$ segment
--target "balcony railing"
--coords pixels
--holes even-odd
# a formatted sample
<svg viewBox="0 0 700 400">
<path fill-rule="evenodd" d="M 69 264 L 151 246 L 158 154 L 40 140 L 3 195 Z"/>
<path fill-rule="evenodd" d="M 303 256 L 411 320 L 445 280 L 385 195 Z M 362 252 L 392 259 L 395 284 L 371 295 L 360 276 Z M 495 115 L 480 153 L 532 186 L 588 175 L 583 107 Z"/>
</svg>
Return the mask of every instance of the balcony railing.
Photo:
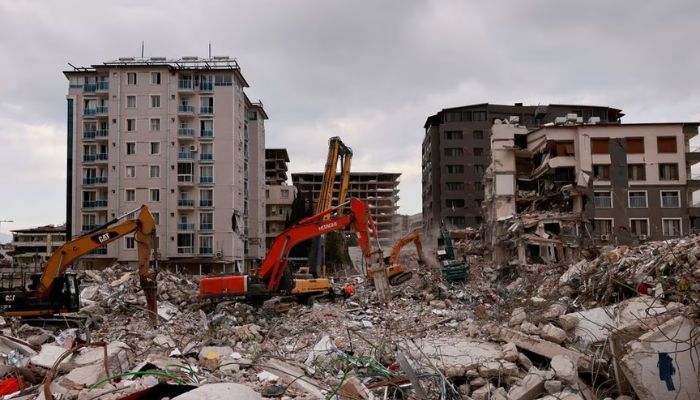
<svg viewBox="0 0 700 400">
<path fill-rule="evenodd" d="M 178 223 L 177 225 L 177 229 L 180 230 L 194 230 L 195 224 L 191 223 Z"/>
<path fill-rule="evenodd" d="M 194 159 L 194 153 L 190 152 L 179 152 L 178 155 L 178 159 L 183 159 L 185 160 Z"/>
<path fill-rule="evenodd" d="M 594 197 L 594 204 L 595 208 L 612 208 L 612 202 L 611 197 Z"/>
<path fill-rule="evenodd" d="M 178 106 L 178 112 L 183 113 L 194 113 L 195 111 L 194 106 L 186 105 L 182 105 Z"/>
<path fill-rule="evenodd" d="M 85 154 L 83 157 L 83 161 L 86 162 L 103 161 L 108 160 L 108 154 L 106 153 L 100 153 L 98 154 Z"/>
<path fill-rule="evenodd" d="M 106 184 L 108 180 L 108 176 L 104 176 L 100 177 L 95 177 L 83 178 L 83 185 L 104 184 Z"/>
<path fill-rule="evenodd" d="M 200 200 L 200 207 L 212 207 L 213 205 L 213 200 Z"/>
<path fill-rule="evenodd" d="M 201 91 L 212 91 L 214 86 L 212 82 L 201 82 L 199 87 Z"/>
<path fill-rule="evenodd" d="M 214 181 L 213 176 L 201 176 L 200 179 L 200 183 L 205 184 L 210 184 L 214 183 Z"/>
<path fill-rule="evenodd" d="M 87 232 L 92 230 L 96 228 L 99 225 L 93 224 L 83 224 L 82 226 L 82 230 L 83 232 Z"/>
<path fill-rule="evenodd" d="M 98 208 L 107 207 L 107 200 L 95 200 L 91 201 L 83 201 L 82 205 L 84 209 L 85 208 Z"/>
<path fill-rule="evenodd" d="M 83 132 L 83 139 L 86 140 L 93 140 L 97 138 L 109 137 L 108 136 L 108 131 L 106 130 L 96 130 L 94 131 L 87 131 Z"/>
<path fill-rule="evenodd" d="M 94 93 L 97 89 L 97 84 L 85 84 L 83 87 L 84 92 L 89 93 Z"/>
<path fill-rule="evenodd" d="M 179 128 L 178 131 L 178 136 L 185 137 L 193 137 L 194 135 L 194 129 L 192 128 Z"/>
<path fill-rule="evenodd" d="M 97 109 L 95 108 L 85 108 L 84 111 L 84 115 L 87 116 L 93 116 L 97 114 Z"/>
<path fill-rule="evenodd" d="M 178 206 L 181 207 L 194 207 L 195 203 L 195 200 L 191 199 L 178 199 Z"/>
<path fill-rule="evenodd" d="M 200 223 L 200 230 L 213 230 L 213 223 Z"/>
<path fill-rule="evenodd" d="M 210 247 L 200 247 L 199 249 L 199 253 L 202 254 L 213 254 L 213 249 Z"/>
<path fill-rule="evenodd" d="M 200 132 L 200 137 L 205 138 L 213 138 L 213 131 L 211 130 L 203 130 L 201 131 Z"/>
<path fill-rule="evenodd" d="M 630 208 L 646 208 L 647 206 L 647 202 L 646 197 L 631 197 L 629 198 Z"/>
<path fill-rule="evenodd" d="M 213 107 L 200 107 L 200 114 L 213 114 Z"/>
<path fill-rule="evenodd" d="M 181 89 L 192 89 L 193 87 L 193 81 L 191 80 L 179 80 L 178 83 L 178 88 Z"/>
<path fill-rule="evenodd" d="M 191 174 L 179 174 L 178 177 L 178 182 L 181 183 L 189 183 L 189 184 L 193 183 L 193 175 Z"/>
<path fill-rule="evenodd" d="M 109 90 L 109 81 L 99 81 L 101 82 L 97 82 L 97 90 L 100 91 L 105 90 Z"/>
<path fill-rule="evenodd" d="M 106 255 L 107 253 L 107 248 L 103 246 L 92 251 L 91 254 L 98 255 Z"/>
<path fill-rule="evenodd" d="M 178 246 L 177 249 L 177 253 L 180 254 L 189 254 L 193 253 L 193 247 L 191 246 Z"/>
<path fill-rule="evenodd" d="M 96 113 L 99 114 L 104 114 L 108 113 L 108 107 L 106 106 L 100 106 L 96 108 Z"/>
<path fill-rule="evenodd" d="M 213 154 L 211 153 L 200 153 L 200 160 L 205 161 L 209 161 L 213 160 Z"/>
<path fill-rule="evenodd" d="M 668 197 L 662 196 L 662 208 L 679 208 L 680 206 L 680 198 L 678 197 Z"/>
</svg>

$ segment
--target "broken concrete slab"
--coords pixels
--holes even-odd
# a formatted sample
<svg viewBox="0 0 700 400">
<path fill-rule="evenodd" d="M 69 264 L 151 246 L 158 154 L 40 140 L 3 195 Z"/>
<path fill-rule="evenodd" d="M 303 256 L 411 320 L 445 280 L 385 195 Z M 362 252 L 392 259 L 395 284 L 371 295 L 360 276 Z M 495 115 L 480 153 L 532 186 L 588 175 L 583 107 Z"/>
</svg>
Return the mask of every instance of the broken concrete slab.
<svg viewBox="0 0 700 400">
<path fill-rule="evenodd" d="M 544 392 L 544 379 L 537 374 L 532 373 L 528 373 L 519 383 L 511 388 L 508 393 L 508 398 L 511 400 L 534 400 L 541 394 Z"/>
<path fill-rule="evenodd" d="M 501 340 L 508 342 L 511 341 L 521 348 L 535 353 L 551 359 L 553 357 L 557 355 L 564 355 L 571 359 L 579 369 L 590 370 L 592 364 L 590 358 L 578 352 L 563 347 L 551 342 L 529 336 L 515 330 L 507 328 L 502 328 L 500 334 Z"/>
<path fill-rule="evenodd" d="M 519 308 L 515 308 L 511 314 L 511 317 L 508 323 L 509 326 L 513 327 L 517 326 L 521 324 L 527 319 L 527 315 L 524 308 L 522 307 L 517 307 Z"/>
<path fill-rule="evenodd" d="M 202 399 L 215 400 L 263 400 L 262 396 L 249 387 L 238 383 L 213 383 L 201 386 L 186 393 L 173 398 L 173 400 L 198 400 Z"/>
<path fill-rule="evenodd" d="M 290 384 L 296 389 L 307 393 L 314 398 L 323 398 L 325 397 L 319 388 L 321 384 L 312 378 L 307 376 L 302 368 L 276 359 L 269 359 L 263 361 L 261 364 L 262 368 L 265 368 L 280 376 L 288 379 L 294 383 Z"/>
<path fill-rule="evenodd" d="M 419 358 L 423 354 L 429 358 L 434 364 L 446 367 L 455 366 L 462 366 L 466 369 L 475 369 L 485 362 L 503 359 L 503 353 L 500 346 L 496 343 L 488 342 L 465 340 L 458 338 L 436 338 L 434 339 L 417 339 L 412 343 L 408 343 L 410 353 L 415 357 Z M 421 348 L 414 348 L 413 343 Z"/>
<path fill-rule="evenodd" d="M 549 380 L 545 382 L 544 383 L 544 387 L 545 391 L 549 394 L 554 394 L 562 391 L 562 389 L 563 385 L 561 381 L 555 380 Z"/>
<path fill-rule="evenodd" d="M 511 362 L 505 361 L 488 361 L 481 364 L 478 369 L 480 376 L 487 378 L 500 376 L 507 375 L 514 375 L 518 373 L 518 369 L 517 365 Z"/>
<path fill-rule="evenodd" d="M 568 337 L 566 331 L 551 324 L 544 325 L 540 334 L 541 337 L 546 340 L 559 344 L 563 343 Z"/>
<path fill-rule="evenodd" d="M 550 364 L 551 368 L 555 373 L 556 377 L 563 381 L 568 383 L 573 384 L 578 376 L 576 367 L 571 359 L 565 356 L 561 355 L 555 355 L 551 360 Z"/>
<path fill-rule="evenodd" d="M 100 379 L 106 377 L 106 373 L 103 364 L 95 364 L 93 365 L 89 365 L 72 369 L 65 377 L 65 379 L 71 382 L 73 388 L 80 388 L 89 386 L 95 383 Z M 64 383 L 62 383 L 63 386 L 68 386 Z"/>
</svg>

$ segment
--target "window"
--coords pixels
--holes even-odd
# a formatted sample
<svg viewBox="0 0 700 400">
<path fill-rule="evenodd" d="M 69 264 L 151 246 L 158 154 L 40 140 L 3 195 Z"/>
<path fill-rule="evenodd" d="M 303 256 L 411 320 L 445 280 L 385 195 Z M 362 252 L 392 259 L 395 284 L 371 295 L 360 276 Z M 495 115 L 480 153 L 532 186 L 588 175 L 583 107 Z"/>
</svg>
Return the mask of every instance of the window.
<svg viewBox="0 0 700 400">
<path fill-rule="evenodd" d="M 482 199 L 475 199 L 474 202 L 474 207 L 478 209 L 480 209 L 482 205 Z"/>
<path fill-rule="evenodd" d="M 610 191 L 596 191 L 594 194 L 594 204 L 595 208 L 612 208 L 612 196 Z"/>
<path fill-rule="evenodd" d="M 483 154 L 483 148 L 478 147 L 474 147 L 476 148 L 473 148 L 473 155 L 476 156 L 482 156 Z"/>
<path fill-rule="evenodd" d="M 609 139 L 607 138 L 593 138 L 595 139 L 591 139 L 591 150 L 592 154 L 609 154 Z"/>
<path fill-rule="evenodd" d="M 136 108 L 136 96 L 127 96 L 127 103 L 126 107 L 129 108 Z"/>
<path fill-rule="evenodd" d="M 446 218 L 448 225 L 457 226 L 466 224 L 466 222 L 465 217 L 448 217 Z"/>
<path fill-rule="evenodd" d="M 156 155 L 160 153 L 160 142 L 151 142 L 150 145 L 150 154 L 152 155 Z"/>
<path fill-rule="evenodd" d="M 593 167 L 593 171 L 594 179 L 597 180 L 610 180 L 610 165 L 604 164 L 594 164 Z"/>
<path fill-rule="evenodd" d="M 657 149 L 658 153 L 676 153 L 677 151 L 676 136 L 672 136 L 670 137 L 657 137 Z"/>
<path fill-rule="evenodd" d="M 648 219 L 642 219 L 630 218 L 630 230 L 632 234 L 638 237 L 643 236 L 649 236 L 649 223 Z"/>
<path fill-rule="evenodd" d="M 201 166 L 200 169 L 200 182 L 203 183 L 213 183 L 213 167 L 211 166 Z"/>
<path fill-rule="evenodd" d="M 679 218 L 662 218 L 663 236 L 666 237 L 677 237 L 681 236 L 682 232 L 681 219 Z"/>
<path fill-rule="evenodd" d="M 200 246 L 199 251 L 200 254 L 212 254 L 213 252 L 213 237 L 211 236 L 200 236 L 199 238 L 200 242 Z"/>
<path fill-rule="evenodd" d="M 647 208 L 647 191 L 628 191 L 629 205 L 630 208 Z"/>
<path fill-rule="evenodd" d="M 461 112 L 449 112 L 445 113 L 445 122 L 457 122 L 461 121 Z"/>
<path fill-rule="evenodd" d="M 150 178 L 159 178 L 160 176 L 160 166 L 158 165 L 151 165 L 149 169 L 149 174 Z"/>
<path fill-rule="evenodd" d="M 136 130 L 136 120 L 134 119 L 128 119 L 126 120 L 127 130 L 129 132 L 131 132 Z"/>
<path fill-rule="evenodd" d="M 482 182 L 475 182 L 474 185 L 475 191 L 482 192 L 484 190 L 484 186 Z"/>
<path fill-rule="evenodd" d="M 150 119 L 150 131 L 160 131 L 161 123 L 160 119 L 156 118 L 152 118 L 154 119 Z"/>
<path fill-rule="evenodd" d="M 464 152 L 463 148 L 444 148 L 445 156 L 461 156 L 465 153 Z"/>
<path fill-rule="evenodd" d="M 472 114 L 472 120 L 475 121 L 486 121 L 487 117 L 487 115 L 486 111 L 473 111 Z"/>
<path fill-rule="evenodd" d="M 159 72 L 151 72 L 151 84 L 154 85 L 160 85 L 161 83 L 161 73 Z"/>
<path fill-rule="evenodd" d="M 134 249 L 135 247 L 135 239 L 132 235 L 131 237 L 126 237 L 125 240 L 125 248 L 128 249 Z"/>
<path fill-rule="evenodd" d="M 474 130 L 473 133 L 473 139 L 483 139 L 484 137 L 483 131 L 481 130 Z"/>
<path fill-rule="evenodd" d="M 446 165 L 447 173 L 450 174 L 459 174 L 464 173 L 464 165 Z"/>
<path fill-rule="evenodd" d="M 135 166 L 126 166 L 126 177 L 129 178 L 134 178 L 135 176 Z"/>
<path fill-rule="evenodd" d="M 642 181 L 646 180 L 646 168 L 645 164 L 628 164 L 628 180 L 633 181 Z"/>
<path fill-rule="evenodd" d="M 130 72 L 132 73 L 127 73 L 127 81 L 128 85 L 136 85 L 137 83 L 137 74 L 134 72 Z"/>
<path fill-rule="evenodd" d="M 156 225 L 159 225 L 160 223 L 159 212 L 152 212 L 152 215 Z"/>
<path fill-rule="evenodd" d="M 135 190 L 133 189 L 126 189 L 125 192 L 125 198 L 127 202 L 131 202 L 135 201 Z"/>
<path fill-rule="evenodd" d="M 640 138 L 626 138 L 626 154 L 643 154 L 645 150 L 644 149 L 644 138 L 638 137 Z"/>
<path fill-rule="evenodd" d="M 152 95 L 151 97 L 150 95 L 151 103 L 151 107 L 154 108 L 160 108 L 160 95 Z"/>
<path fill-rule="evenodd" d="M 675 190 L 673 191 L 667 191 L 661 190 L 661 208 L 680 208 L 680 192 Z"/>
<path fill-rule="evenodd" d="M 149 200 L 152 202 L 159 202 L 160 200 L 160 189 L 150 189 L 149 192 Z"/>
<path fill-rule="evenodd" d="M 447 199 L 446 202 L 446 207 L 449 208 L 455 209 L 456 208 L 463 208 L 465 204 L 465 203 L 464 199 Z"/>
<path fill-rule="evenodd" d="M 286 199 L 290 198 L 289 197 L 289 189 L 282 189 L 281 192 L 281 198 Z"/>
<path fill-rule="evenodd" d="M 266 197 L 266 199 L 269 199 L 270 198 L 270 194 L 269 189 L 266 189 L 265 193 Z"/>
<path fill-rule="evenodd" d="M 257 120 L 257 112 L 253 110 L 254 111 L 248 111 L 247 119 L 252 121 L 253 120 Z"/>
<path fill-rule="evenodd" d="M 484 174 L 485 169 L 484 165 L 479 164 L 475 164 L 474 166 L 474 170 L 475 174 L 480 175 Z"/>
<path fill-rule="evenodd" d="M 593 228 L 594 232 L 598 235 L 609 235 L 612 233 L 613 225 L 613 219 L 593 219 Z"/>
<path fill-rule="evenodd" d="M 463 139 L 463 132 L 461 131 L 445 131 L 445 138 L 449 140 L 456 140 Z"/>
<path fill-rule="evenodd" d="M 446 185 L 446 190 L 449 191 L 461 191 L 465 189 L 465 185 L 464 182 L 447 182 Z"/>
<path fill-rule="evenodd" d="M 660 163 L 659 166 L 659 180 L 678 180 L 678 164 L 672 163 Z"/>
<path fill-rule="evenodd" d="M 205 190 L 200 190 L 200 206 L 205 207 L 209 207 L 213 206 L 213 190 L 209 189 Z"/>
<path fill-rule="evenodd" d="M 568 156 L 573 155 L 575 154 L 574 149 L 574 142 L 557 142 L 556 145 L 556 156 Z"/>
<path fill-rule="evenodd" d="M 126 145 L 126 154 L 128 155 L 132 155 L 136 154 L 136 143 L 134 142 L 127 142 Z"/>
<path fill-rule="evenodd" d="M 209 230 L 213 229 L 213 213 L 201 213 L 200 216 L 200 229 L 205 230 Z"/>
</svg>

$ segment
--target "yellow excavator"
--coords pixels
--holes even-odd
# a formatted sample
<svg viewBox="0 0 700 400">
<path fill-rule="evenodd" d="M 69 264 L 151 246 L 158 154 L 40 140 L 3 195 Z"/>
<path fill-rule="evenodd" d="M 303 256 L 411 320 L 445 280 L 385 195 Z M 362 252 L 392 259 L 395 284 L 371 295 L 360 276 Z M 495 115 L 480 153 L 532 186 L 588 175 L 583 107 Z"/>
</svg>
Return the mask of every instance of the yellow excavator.
<svg viewBox="0 0 700 400">
<path fill-rule="evenodd" d="M 33 274 L 28 285 L 23 276 L 18 280 L 11 274 L 3 279 L 0 295 L 0 315 L 4 317 L 43 317 L 58 314 L 78 311 L 80 307 L 78 280 L 76 274 L 66 272 L 69 267 L 77 258 L 134 232 L 137 246 L 140 282 L 145 295 L 152 322 L 155 323 L 157 314 L 157 284 L 155 278 L 155 271 L 150 271 L 150 261 L 155 233 L 155 220 L 146 205 L 112 220 L 64 244 L 55 251 L 48 260 L 41 274 Z M 139 212 L 135 219 L 127 218 Z"/>
<path fill-rule="evenodd" d="M 419 230 L 417 228 L 411 232 L 394 243 L 390 256 L 385 258 L 387 276 L 391 285 L 398 285 L 407 281 L 412 277 L 412 272 L 405 270 L 403 265 L 399 261 L 400 252 L 405 246 L 411 243 L 414 243 L 418 256 L 419 267 L 425 264 L 425 260 L 422 249 L 422 245 L 420 238 Z M 368 277 L 371 278 L 372 274 L 370 270 L 368 270 Z"/>
</svg>

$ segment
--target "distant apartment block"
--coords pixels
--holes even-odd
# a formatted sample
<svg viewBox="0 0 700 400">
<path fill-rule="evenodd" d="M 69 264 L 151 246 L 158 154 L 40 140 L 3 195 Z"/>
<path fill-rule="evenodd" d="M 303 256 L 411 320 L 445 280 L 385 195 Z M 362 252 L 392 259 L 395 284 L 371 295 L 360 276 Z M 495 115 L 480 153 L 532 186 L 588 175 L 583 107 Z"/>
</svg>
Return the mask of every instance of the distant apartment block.
<svg viewBox="0 0 700 400">
<path fill-rule="evenodd" d="M 264 251 L 264 121 L 268 118 L 261 103 L 251 103 L 243 91 L 248 85 L 236 60 L 227 57 L 171 59 L 153 57 L 149 58 L 125 58 L 63 72 L 69 81 L 67 101 L 68 153 L 67 213 L 69 234 L 76 235 L 93 229 L 144 204 L 150 208 L 157 222 L 157 252 L 163 265 L 193 272 L 242 271 L 258 262 Z M 114 262 L 133 263 L 137 260 L 134 238 L 125 238 L 82 258 L 82 265 L 99 268 Z"/>
<path fill-rule="evenodd" d="M 297 188 L 287 184 L 287 175 L 289 159 L 287 149 L 281 148 L 265 149 L 265 164 L 266 188 L 265 192 L 266 200 L 266 248 L 269 248 L 276 238 L 285 228 L 286 223 L 291 214 L 293 201 L 296 198 Z"/>
<path fill-rule="evenodd" d="M 424 125 L 425 133 L 422 145 L 422 209 L 424 228 L 427 232 L 435 232 L 442 220 L 451 228 L 478 227 L 482 222 L 481 203 L 484 198 L 483 178 L 485 169 L 489 164 L 491 127 L 494 120 L 518 116 L 521 124 L 531 128 L 537 127 L 553 121 L 555 117 L 573 113 L 587 120 L 591 117 L 599 118 L 602 123 L 617 123 L 624 114 L 620 110 L 610 107 L 556 104 L 533 106 L 529 106 L 518 103 L 511 105 L 501 105 L 484 103 L 443 109 L 434 115 L 428 117 Z"/>
<path fill-rule="evenodd" d="M 498 121 L 493 127 L 491 152 L 492 162 L 486 174 L 485 214 L 488 221 L 486 239 L 494 249 L 494 262 L 505 262 L 513 257 L 507 249 L 516 249 L 521 263 L 533 261 L 568 261 L 577 259 L 581 249 L 593 245 L 609 244 L 628 245 L 651 240 L 661 240 L 685 235 L 700 227 L 700 209 L 692 200 L 694 191 L 700 190 L 700 177 L 691 175 L 691 166 L 700 162 L 700 151 L 690 146 L 690 140 L 698 134 L 699 123 L 652 123 L 604 124 L 595 118 L 586 121 L 572 113 L 566 117 L 557 118 L 555 124 L 532 129 L 517 124 L 517 118 L 504 122 Z"/>
<path fill-rule="evenodd" d="M 12 230 L 12 237 L 13 257 L 15 268 L 24 268 L 41 270 L 44 264 L 57 248 L 66 243 L 66 225 L 57 226 L 48 225 L 35 228 Z"/>
<path fill-rule="evenodd" d="M 351 172 L 348 196 L 358 198 L 368 203 L 372 215 L 376 223 L 380 242 L 384 247 L 392 245 L 396 232 L 400 232 L 400 222 L 397 217 L 400 173 L 372 172 Z M 323 172 L 306 172 L 304 173 L 292 173 L 292 182 L 297 188 L 300 194 L 310 195 L 315 205 L 320 194 Z M 337 175 L 333 204 L 337 203 L 337 193 L 341 176 Z"/>
<path fill-rule="evenodd" d="M 288 164 L 290 161 L 287 149 L 281 148 L 269 148 L 265 150 L 265 181 L 267 185 L 281 185 L 287 182 L 288 178 Z"/>
</svg>

